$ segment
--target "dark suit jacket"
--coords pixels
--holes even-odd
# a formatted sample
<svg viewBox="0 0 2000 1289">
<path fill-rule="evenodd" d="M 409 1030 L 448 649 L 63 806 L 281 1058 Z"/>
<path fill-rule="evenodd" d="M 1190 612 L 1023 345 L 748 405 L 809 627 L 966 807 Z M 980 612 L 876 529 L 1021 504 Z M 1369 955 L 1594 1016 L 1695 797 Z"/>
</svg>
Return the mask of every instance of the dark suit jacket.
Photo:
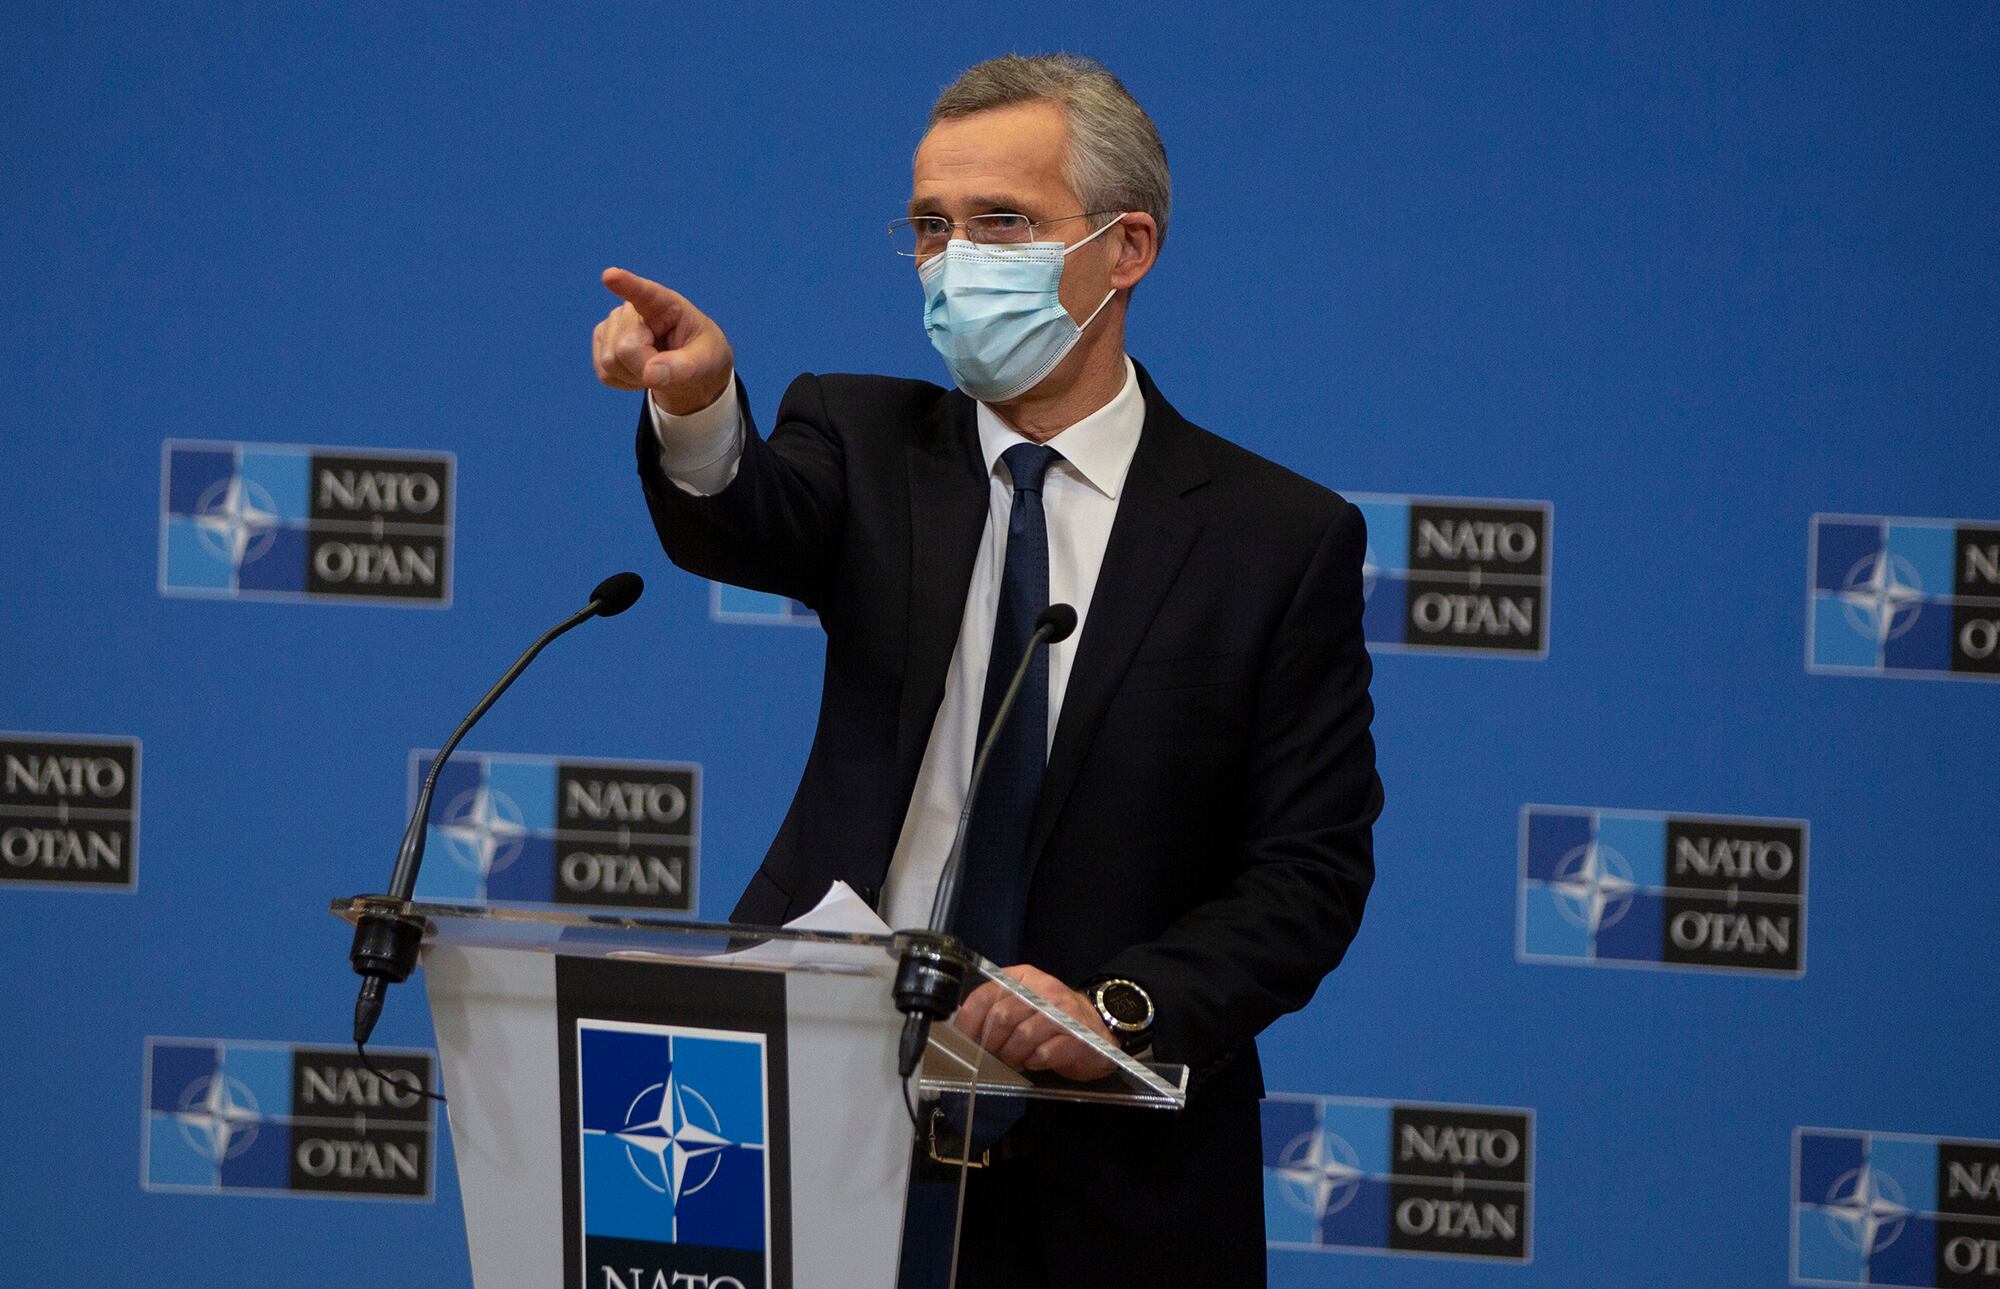
<svg viewBox="0 0 2000 1289">
<path fill-rule="evenodd" d="M 1370 733 L 1369 664 L 1361 629 L 1364 528 L 1359 512 L 1339 496 L 1183 420 L 1139 370 L 1147 414 L 1076 653 L 1030 838 L 1031 885 L 1022 942 L 1025 959 L 1075 985 L 1101 972 L 1138 980 L 1157 1000 L 1156 1059 L 1190 1064 L 1206 1098 L 1260 1095 L 1253 1037 L 1279 1015 L 1303 1007 L 1353 939 L 1372 878 L 1371 827 L 1382 801 Z M 988 500 L 972 399 L 927 383 L 852 375 L 802 376 L 789 387 L 768 440 L 747 429 L 738 476 L 716 496 L 694 497 L 663 478 L 649 419 L 641 414 L 637 460 L 654 521 L 673 562 L 704 577 L 796 598 L 818 611 L 827 637 L 824 689 L 814 742 L 792 808 L 733 916 L 751 924 L 776 924 L 813 906 L 835 878 L 878 900 L 945 684 Z"/>
</svg>

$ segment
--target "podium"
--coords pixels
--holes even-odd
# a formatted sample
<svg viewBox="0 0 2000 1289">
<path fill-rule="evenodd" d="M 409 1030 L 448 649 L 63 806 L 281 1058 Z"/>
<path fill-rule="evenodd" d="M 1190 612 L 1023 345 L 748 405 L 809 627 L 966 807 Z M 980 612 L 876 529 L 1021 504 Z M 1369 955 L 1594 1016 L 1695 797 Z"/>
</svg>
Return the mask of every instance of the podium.
<svg viewBox="0 0 2000 1289">
<path fill-rule="evenodd" d="M 969 1167 L 963 1140 L 1018 1117 L 1026 1100 L 1098 1101 L 1120 1113 L 1176 1111 L 1185 1104 L 1186 1069 L 1136 1061 L 982 960 L 974 958 L 967 989 L 991 980 L 1104 1054 L 1113 1072 L 1087 1085 L 1009 1067 L 946 1024 L 935 1026 L 918 1076 L 906 1090 L 895 1069 L 903 1020 L 890 995 L 902 943 L 897 936 L 832 933 L 536 909 L 431 904 L 362 896 L 332 905 L 346 921 L 380 911 L 423 924 L 422 965 L 436 1033 L 476 1289 L 949 1289 L 956 1277 L 956 1219 Z"/>
</svg>

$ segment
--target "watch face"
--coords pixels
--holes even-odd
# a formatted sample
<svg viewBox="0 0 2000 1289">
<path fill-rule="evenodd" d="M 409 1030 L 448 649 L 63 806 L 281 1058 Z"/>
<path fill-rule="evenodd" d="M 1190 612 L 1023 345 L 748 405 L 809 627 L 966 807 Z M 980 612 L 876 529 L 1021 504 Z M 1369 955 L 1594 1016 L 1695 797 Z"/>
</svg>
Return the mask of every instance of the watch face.
<svg viewBox="0 0 2000 1289">
<path fill-rule="evenodd" d="M 1102 987 L 1099 994 L 1101 1008 L 1117 1025 L 1136 1030 L 1148 1024 L 1151 1018 L 1152 1006 L 1145 994 L 1132 984 L 1113 980 Z"/>
</svg>

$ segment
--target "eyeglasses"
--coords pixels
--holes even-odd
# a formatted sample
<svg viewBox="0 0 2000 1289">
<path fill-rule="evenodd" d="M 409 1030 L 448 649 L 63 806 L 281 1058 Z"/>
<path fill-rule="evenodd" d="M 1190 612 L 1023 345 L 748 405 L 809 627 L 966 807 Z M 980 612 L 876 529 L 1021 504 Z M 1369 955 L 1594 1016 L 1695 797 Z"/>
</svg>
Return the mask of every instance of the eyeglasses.
<svg viewBox="0 0 2000 1289">
<path fill-rule="evenodd" d="M 892 245 L 897 254 L 908 257 L 927 258 L 943 251 L 955 230 L 962 230 L 966 239 L 980 245 L 1006 245 L 1033 242 L 1038 228 L 1071 220 L 1124 213 L 1116 210 L 1098 210 L 1033 222 L 1025 215 L 1005 212 L 982 214 L 957 222 L 935 215 L 914 216 L 893 221 L 887 226 Z"/>
</svg>

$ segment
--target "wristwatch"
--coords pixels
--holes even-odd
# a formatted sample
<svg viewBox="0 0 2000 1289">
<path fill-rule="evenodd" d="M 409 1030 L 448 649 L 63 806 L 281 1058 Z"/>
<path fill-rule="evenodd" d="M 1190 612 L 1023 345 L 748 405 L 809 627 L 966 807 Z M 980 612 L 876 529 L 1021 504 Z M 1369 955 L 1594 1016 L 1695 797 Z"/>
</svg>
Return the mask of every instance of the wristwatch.
<svg viewBox="0 0 2000 1289">
<path fill-rule="evenodd" d="M 1153 1000 L 1144 988 L 1132 980 L 1115 977 L 1101 977 L 1086 983 L 1084 992 L 1121 1048 L 1128 1053 L 1142 1052 L 1150 1045 L 1156 1016 Z"/>
</svg>

